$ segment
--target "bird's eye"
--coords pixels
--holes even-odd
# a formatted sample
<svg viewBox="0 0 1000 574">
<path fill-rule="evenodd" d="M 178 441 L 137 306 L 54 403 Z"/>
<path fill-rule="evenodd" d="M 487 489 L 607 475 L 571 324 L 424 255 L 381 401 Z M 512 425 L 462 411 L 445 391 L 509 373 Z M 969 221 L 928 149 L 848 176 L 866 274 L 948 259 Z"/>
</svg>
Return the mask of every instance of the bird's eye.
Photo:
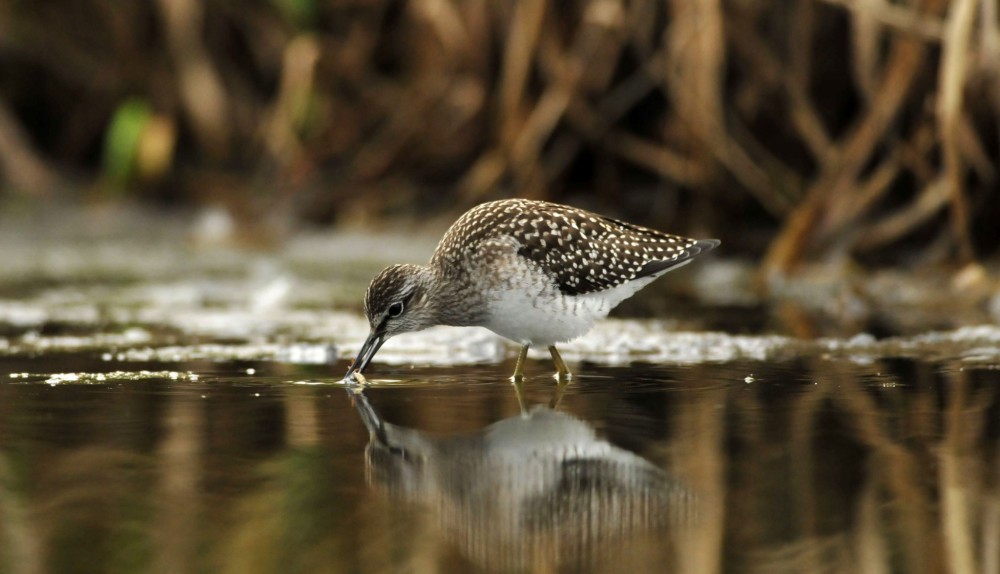
<svg viewBox="0 0 1000 574">
<path fill-rule="evenodd" d="M 403 313 L 404 307 L 402 302 L 396 302 L 389 306 L 387 312 L 389 317 L 397 317 Z"/>
</svg>

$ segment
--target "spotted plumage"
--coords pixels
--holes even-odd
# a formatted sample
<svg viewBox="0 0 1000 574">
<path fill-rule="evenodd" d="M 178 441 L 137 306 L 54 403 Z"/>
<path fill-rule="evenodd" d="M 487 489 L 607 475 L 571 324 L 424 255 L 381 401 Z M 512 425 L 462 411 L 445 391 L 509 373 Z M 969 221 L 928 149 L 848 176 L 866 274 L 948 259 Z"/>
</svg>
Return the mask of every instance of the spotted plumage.
<svg viewBox="0 0 1000 574">
<path fill-rule="evenodd" d="M 455 275 L 464 274 L 467 255 L 485 242 L 499 237 L 512 238 L 518 245 L 517 254 L 528 261 L 538 264 L 541 271 L 552 277 L 561 292 L 567 295 L 580 295 L 600 291 L 674 267 L 718 244 L 715 240 L 700 241 L 669 234 L 598 215 L 576 208 L 547 202 L 514 199 L 484 203 L 468 211 L 450 228 L 437 247 L 431 264 Z"/>
<path fill-rule="evenodd" d="M 514 377 L 519 379 L 528 346 L 548 345 L 561 377 L 570 375 L 553 345 L 580 336 L 615 306 L 664 273 L 719 245 L 717 240 L 698 240 L 672 235 L 562 205 L 539 201 L 513 199 L 484 203 L 464 213 L 445 234 L 427 266 L 395 265 L 381 272 L 371 283 L 365 296 L 365 308 L 372 330 L 352 368 L 363 370 L 384 341 L 394 335 L 435 325 L 482 326 L 523 345 Z"/>
</svg>

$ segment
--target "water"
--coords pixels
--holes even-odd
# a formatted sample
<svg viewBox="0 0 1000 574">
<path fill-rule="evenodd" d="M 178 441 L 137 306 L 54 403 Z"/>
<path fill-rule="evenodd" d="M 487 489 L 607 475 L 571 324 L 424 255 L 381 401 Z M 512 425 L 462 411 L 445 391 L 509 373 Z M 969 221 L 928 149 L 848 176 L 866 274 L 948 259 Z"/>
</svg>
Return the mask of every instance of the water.
<svg viewBox="0 0 1000 574">
<path fill-rule="evenodd" d="M 1000 331 L 987 316 L 954 324 L 954 314 L 939 314 L 932 325 L 887 337 L 862 327 L 844 333 L 817 319 L 823 338 L 791 337 L 795 329 L 769 329 L 774 317 L 756 306 L 673 307 L 659 319 L 609 321 L 562 350 L 578 378 L 559 389 L 544 349 L 529 360 L 521 405 L 508 377 L 517 350 L 482 331 L 443 328 L 389 341 L 369 372 L 371 387 L 346 387 L 340 379 L 367 330 L 356 303 L 373 262 L 344 264 L 315 254 L 360 251 L 335 239 L 303 238 L 279 254 L 179 250 L 180 242 L 162 230 L 156 235 L 64 236 L 18 243 L 19 233 L 1 237 L 9 261 L 0 272 L 0 573 L 94 572 L 245 573 L 380 572 L 877 573 L 1000 573 Z M 794 325 L 809 323 L 795 311 Z"/>
<path fill-rule="evenodd" d="M 89 357 L 70 354 L 3 362 L 6 380 L 0 387 L 0 509 L 3 519 L 0 572 L 459 572 L 526 571 L 569 572 L 988 572 L 997 565 L 1000 500 L 997 496 L 998 454 L 997 370 L 987 367 L 893 359 L 862 365 L 842 361 L 738 362 L 692 366 L 577 367 L 584 374 L 566 388 L 554 411 L 548 406 L 559 393 L 543 362 L 531 362 L 525 389 L 528 412 L 521 413 L 514 390 L 500 375 L 511 365 L 398 370 L 382 367 L 386 382 L 360 391 L 320 377 L 317 367 L 259 363 L 147 364 L 142 371 L 108 371 L 55 382 L 46 372 L 76 372 Z"/>
</svg>

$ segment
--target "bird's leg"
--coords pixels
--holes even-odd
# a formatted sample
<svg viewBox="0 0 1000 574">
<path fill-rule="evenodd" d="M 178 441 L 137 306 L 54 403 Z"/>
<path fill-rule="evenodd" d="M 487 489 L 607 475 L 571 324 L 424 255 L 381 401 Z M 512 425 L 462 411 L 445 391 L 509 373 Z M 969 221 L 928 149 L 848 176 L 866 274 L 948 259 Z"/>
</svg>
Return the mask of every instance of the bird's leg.
<svg viewBox="0 0 1000 574">
<path fill-rule="evenodd" d="M 519 407 L 522 416 L 526 416 L 528 411 L 527 410 L 527 404 L 525 400 L 523 390 L 523 386 L 521 380 L 517 380 L 512 383 L 515 389 L 515 392 Z"/>
<path fill-rule="evenodd" d="M 567 382 L 572 378 L 572 374 L 561 357 L 558 351 L 554 345 L 548 347 L 557 371 L 557 378 L 560 383 Z"/>
<path fill-rule="evenodd" d="M 513 375 L 511 377 L 511 381 L 518 385 L 523 379 L 523 370 L 527 355 L 528 350 L 530 346 L 529 344 L 523 344 L 518 357 Z"/>
<path fill-rule="evenodd" d="M 530 345 L 524 344 L 519 353 L 514 373 L 510 378 L 515 388 L 516 395 L 522 415 L 527 414 L 526 405 L 523 395 L 522 383 L 523 379 L 523 369 L 527 354 Z"/>
<path fill-rule="evenodd" d="M 550 353 L 551 354 L 557 370 L 557 386 L 554 394 L 548 406 L 552 409 L 557 408 L 565 393 L 566 388 L 572 377 L 572 375 L 554 345 L 549 347 Z"/>
<path fill-rule="evenodd" d="M 569 379 L 562 379 L 558 381 L 557 386 L 549 403 L 549 408 L 554 410 L 558 407 L 564 395 L 569 382 Z"/>
</svg>

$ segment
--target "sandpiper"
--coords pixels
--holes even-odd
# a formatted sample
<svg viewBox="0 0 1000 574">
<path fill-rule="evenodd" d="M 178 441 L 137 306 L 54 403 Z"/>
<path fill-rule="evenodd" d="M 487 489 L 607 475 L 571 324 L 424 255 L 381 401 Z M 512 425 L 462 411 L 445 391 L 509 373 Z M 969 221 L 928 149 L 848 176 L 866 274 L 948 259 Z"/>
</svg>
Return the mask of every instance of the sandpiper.
<svg viewBox="0 0 1000 574">
<path fill-rule="evenodd" d="M 372 329 L 348 372 L 348 378 L 364 371 L 380 347 L 391 337 L 437 325 L 481 326 L 522 345 L 512 378 L 515 383 L 521 382 L 527 350 L 533 345 L 545 345 L 549 348 L 560 382 L 572 376 L 555 345 L 583 335 L 617 305 L 660 276 L 687 263 L 720 244 L 716 239 L 698 240 L 672 235 L 567 206 L 541 201 L 510 199 L 484 203 L 467 211 L 445 232 L 428 265 L 397 264 L 378 273 L 367 289 L 363 306 Z"/>
</svg>

